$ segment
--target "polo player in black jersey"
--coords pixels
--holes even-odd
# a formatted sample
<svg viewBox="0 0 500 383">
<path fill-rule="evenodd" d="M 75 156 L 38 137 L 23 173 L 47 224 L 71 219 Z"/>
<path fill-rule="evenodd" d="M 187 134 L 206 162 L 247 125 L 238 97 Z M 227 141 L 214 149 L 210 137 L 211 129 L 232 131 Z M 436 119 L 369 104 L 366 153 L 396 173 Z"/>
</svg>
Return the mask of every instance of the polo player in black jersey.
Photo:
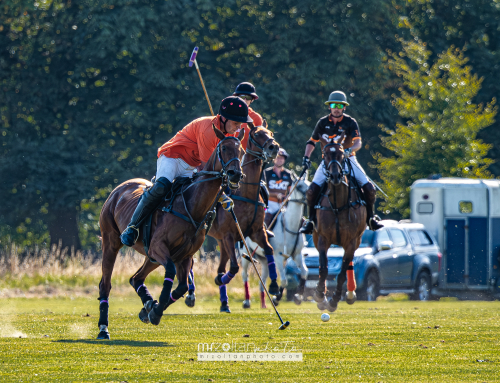
<svg viewBox="0 0 500 383">
<path fill-rule="evenodd" d="M 364 199 L 366 203 L 368 227 L 372 230 L 377 230 L 384 226 L 379 223 L 380 218 L 374 214 L 374 206 L 376 198 L 376 191 L 374 185 L 370 182 L 361 166 L 357 161 L 355 153 L 362 147 L 359 127 L 355 119 L 344 113 L 345 107 L 349 105 L 347 102 L 346 95 L 340 91 L 335 91 L 330 94 L 328 101 L 324 103 L 330 107 L 330 114 L 320 119 L 317 123 L 310 140 L 306 143 L 305 153 L 302 164 L 305 169 L 309 169 L 311 163 L 309 158 L 313 151 L 317 142 L 321 142 L 321 149 L 335 138 L 345 132 L 345 140 L 343 145 L 346 158 L 350 160 L 355 178 L 362 190 Z M 313 180 L 306 194 L 307 204 L 309 208 L 309 218 L 304 224 L 300 231 L 306 234 L 312 234 L 316 220 L 316 210 L 314 207 L 318 201 L 320 191 L 326 180 L 324 161 L 322 161 L 315 174 Z"/>
<path fill-rule="evenodd" d="M 278 211 L 281 204 L 287 195 L 294 180 L 297 178 L 293 172 L 283 167 L 288 157 L 288 154 L 285 149 L 281 148 L 280 149 L 277 156 L 274 161 L 274 166 L 264 170 L 264 179 L 267 185 L 269 192 L 269 201 L 265 216 L 265 223 L 268 228 L 274 217 Z"/>
</svg>

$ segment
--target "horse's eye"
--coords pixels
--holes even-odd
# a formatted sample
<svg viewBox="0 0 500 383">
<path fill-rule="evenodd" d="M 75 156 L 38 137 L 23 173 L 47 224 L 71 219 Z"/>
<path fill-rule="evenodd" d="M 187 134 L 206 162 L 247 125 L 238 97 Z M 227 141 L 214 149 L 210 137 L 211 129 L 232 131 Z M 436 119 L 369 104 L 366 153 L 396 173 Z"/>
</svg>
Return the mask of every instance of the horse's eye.
<svg viewBox="0 0 500 383">
<path fill-rule="evenodd" d="M 222 151 L 225 151 L 226 149 L 226 147 L 224 145 L 222 148 Z"/>
</svg>

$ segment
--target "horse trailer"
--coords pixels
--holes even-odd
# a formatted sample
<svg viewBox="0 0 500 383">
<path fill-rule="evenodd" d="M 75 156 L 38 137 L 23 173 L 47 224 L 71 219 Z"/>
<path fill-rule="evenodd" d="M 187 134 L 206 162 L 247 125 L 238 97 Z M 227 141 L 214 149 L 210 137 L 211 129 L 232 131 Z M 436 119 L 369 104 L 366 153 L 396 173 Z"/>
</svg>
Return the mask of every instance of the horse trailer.
<svg viewBox="0 0 500 383">
<path fill-rule="evenodd" d="M 436 294 L 455 296 L 462 298 L 500 297 L 500 180 L 488 180 L 453 178 L 442 178 L 438 179 L 421 179 L 412 184 L 410 196 L 411 220 L 425 225 L 428 231 L 437 239 L 443 255 Z"/>
</svg>

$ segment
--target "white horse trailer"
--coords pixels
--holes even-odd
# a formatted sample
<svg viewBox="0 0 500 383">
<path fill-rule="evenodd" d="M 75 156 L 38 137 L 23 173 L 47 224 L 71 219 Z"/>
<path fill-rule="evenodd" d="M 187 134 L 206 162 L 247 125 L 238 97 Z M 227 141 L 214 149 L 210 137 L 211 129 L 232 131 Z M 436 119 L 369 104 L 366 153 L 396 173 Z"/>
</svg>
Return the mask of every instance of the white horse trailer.
<svg viewBox="0 0 500 383">
<path fill-rule="evenodd" d="M 500 180 L 486 180 L 455 178 L 443 178 L 435 180 L 425 179 L 418 180 L 412 185 L 410 196 L 411 218 L 413 222 L 421 223 L 437 238 L 443 253 L 443 264 L 440 270 L 438 292 L 459 296 L 466 292 L 465 296 L 474 296 L 474 293 L 486 293 L 496 295 L 500 294 Z"/>
</svg>

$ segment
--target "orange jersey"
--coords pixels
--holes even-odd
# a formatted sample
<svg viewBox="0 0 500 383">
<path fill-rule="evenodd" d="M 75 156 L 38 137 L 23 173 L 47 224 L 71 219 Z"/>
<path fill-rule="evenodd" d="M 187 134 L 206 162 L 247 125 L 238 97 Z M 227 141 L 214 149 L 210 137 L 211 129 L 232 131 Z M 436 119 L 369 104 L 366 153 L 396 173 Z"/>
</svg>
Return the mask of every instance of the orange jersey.
<svg viewBox="0 0 500 383">
<path fill-rule="evenodd" d="M 261 115 L 256 112 L 251 108 L 249 106 L 249 117 L 252 118 L 254 126 L 262 126 L 263 122 Z M 249 138 L 250 132 L 250 128 L 246 125 L 248 124 L 242 124 L 242 128 L 245 129 L 245 135 L 242 144 L 243 149 L 246 150 Z"/>
<path fill-rule="evenodd" d="M 188 124 L 166 143 L 158 149 L 158 157 L 164 155 L 169 158 L 180 158 L 188 164 L 192 166 L 199 166 L 202 162 L 205 163 L 207 162 L 220 141 L 216 136 L 212 127 L 212 123 L 216 128 L 220 129 L 220 115 L 214 116 L 202 117 L 195 120 Z M 237 137 L 239 133 L 236 133 L 232 136 Z"/>
</svg>

